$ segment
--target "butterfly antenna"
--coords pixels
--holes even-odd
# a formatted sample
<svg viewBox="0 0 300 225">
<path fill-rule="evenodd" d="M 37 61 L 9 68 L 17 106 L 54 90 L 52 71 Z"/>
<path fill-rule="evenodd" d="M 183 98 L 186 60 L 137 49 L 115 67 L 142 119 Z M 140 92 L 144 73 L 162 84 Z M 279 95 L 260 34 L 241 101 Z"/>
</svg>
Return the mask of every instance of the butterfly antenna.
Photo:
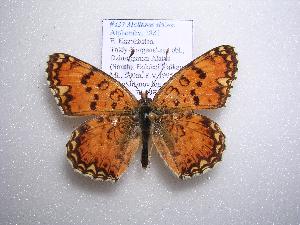
<svg viewBox="0 0 300 225">
<path fill-rule="evenodd" d="M 164 69 L 166 64 L 167 58 L 169 51 L 169 47 L 166 51 L 165 57 L 165 61 L 162 66 L 162 68 L 158 75 L 156 77 L 154 81 L 153 81 L 151 86 L 148 92 L 148 93 L 152 93 L 150 92 L 153 86 L 157 80 L 161 75 L 161 74 Z"/>
<path fill-rule="evenodd" d="M 135 83 L 132 79 L 130 75 L 129 76 L 129 77 L 131 81 L 131 82 L 136 89 L 139 94 L 141 92 L 138 88 Z M 134 48 L 132 48 L 130 54 L 128 58 L 129 63 L 130 62 L 130 58 L 134 55 L 135 51 Z"/>
</svg>

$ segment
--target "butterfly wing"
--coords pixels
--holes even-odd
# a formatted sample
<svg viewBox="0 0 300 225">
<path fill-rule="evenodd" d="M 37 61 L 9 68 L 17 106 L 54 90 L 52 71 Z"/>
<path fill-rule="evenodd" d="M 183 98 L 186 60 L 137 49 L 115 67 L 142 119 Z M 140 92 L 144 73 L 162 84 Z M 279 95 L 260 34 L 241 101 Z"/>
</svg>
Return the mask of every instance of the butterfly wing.
<svg viewBox="0 0 300 225">
<path fill-rule="evenodd" d="M 235 79 L 235 74 L 237 70 L 237 59 L 233 47 L 227 45 L 223 45 L 209 51 L 196 59 L 184 67 L 165 83 L 157 93 L 153 100 L 153 105 L 157 108 L 176 108 L 199 109 L 207 109 L 218 108 L 224 106 L 230 90 L 232 81 Z"/>
<path fill-rule="evenodd" d="M 139 147 L 141 140 L 137 124 L 133 120 L 130 116 L 116 116 L 106 115 L 91 120 L 83 124 L 73 132 L 72 136 L 67 145 L 67 157 L 76 171 L 95 179 L 106 181 L 116 181 L 124 173 L 128 166 L 130 161 Z"/>
<path fill-rule="evenodd" d="M 160 155 L 171 170 L 181 179 L 189 178 L 195 175 L 201 174 L 209 168 L 212 168 L 215 164 L 221 160 L 223 152 L 225 148 L 225 137 L 216 123 L 204 116 L 192 113 L 188 114 L 179 113 L 177 114 L 164 114 L 155 121 L 153 122 L 152 131 L 152 139 Z"/>
<path fill-rule="evenodd" d="M 97 115 L 101 112 L 106 111 L 111 111 L 126 110 L 137 106 L 138 102 L 134 96 L 120 83 L 102 71 L 72 56 L 62 53 L 55 53 L 49 57 L 48 66 L 47 70 L 49 86 L 56 99 L 59 106 L 64 114 L 74 116 Z"/>
</svg>

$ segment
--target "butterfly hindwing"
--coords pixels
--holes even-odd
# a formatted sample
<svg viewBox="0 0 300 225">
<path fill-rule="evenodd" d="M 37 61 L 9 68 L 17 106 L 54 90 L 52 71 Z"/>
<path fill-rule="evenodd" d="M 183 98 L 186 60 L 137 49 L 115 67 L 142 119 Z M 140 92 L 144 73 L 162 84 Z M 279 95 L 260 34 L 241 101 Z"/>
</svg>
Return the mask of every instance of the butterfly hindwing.
<svg viewBox="0 0 300 225">
<path fill-rule="evenodd" d="M 116 181 L 124 173 L 128 166 L 130 161 L 139 147 L 141 140 L 137 124 L 133 120 L 130 116 L 122 116 L 104 115 L 91 120 L 83 124 L 74 131 L 67 145 L 67 157 L 76 171 L 95 179 L 106 181 Z"/>
<path fill-rule="evenodd" d="M 74 116 L 97 115 L 101 112 L 110 111 L 125 110 L 133 108 L 137 106 L 138 102 L 134 96 L 120 83 L 102 71 L 72 56 L 62 53 L 55 53 L 49 57 L 48 66 L 47 70 L 49 86 L 56 99 L 59 106 L 64 114 Z"/>
<path fill-rule="evenodd" d="M 225 148 L 225 137 L 217 124 L 208 118 L 204 116 L 192 113 L 175 113 L 173 114 L 166 114 L 160 117 L 153 123 L 152 132 L 152 139 L 160 155 L 168 166 L 174 173 L 177 176 L 182 179 L 189 178 L 195 175 L 201 174 L 206 170 L 213 167 L 218 162 L 221 160 L 223 152 Z"/>
<path fill-rule="evenodd" d="M 210 109 L 224 106 L 230 90 L 232 81 L 235 79 L 235 74 L 237 70 L 237 60 L 234 48 L 228 45 L 222 45 L 207 52 L 194 60 L 179 71 L 164 84 L 154 97 L 152 104 L 158 108 L 166 108 L 168 109 L 173 108 L 189 110 Z"/>
</svg>

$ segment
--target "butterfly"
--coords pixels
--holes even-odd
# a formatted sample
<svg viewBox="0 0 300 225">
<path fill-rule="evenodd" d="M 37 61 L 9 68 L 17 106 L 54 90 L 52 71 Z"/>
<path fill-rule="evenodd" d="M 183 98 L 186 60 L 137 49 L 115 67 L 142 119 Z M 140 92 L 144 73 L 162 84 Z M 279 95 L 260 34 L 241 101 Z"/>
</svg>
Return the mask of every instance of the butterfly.
<svg viewBox="0 0 300 225">
<path fill-rule="evenodd" d="M 106 73 L 70 55 L 62 53 L 50 54 L 47 69 L 49 87 L 55 98 L 59 107 L 64 115 L 73 116 L 95 116 L 74 130 L 67 144 L 67 157 L 74 170 L 93 179 L 105 181 L 117 181 L 126 170 L 137 150 L 141 148 L 141 163 L 143 168 L 148 167 L 151 146 L 154 144 L 159 154 L 166 164 L 175 175 L 183 180 L 203 173 L 220 161 L 225 147 L 225 137 L 218 124 L 207 117 L 197 113 L 198 110 L 219 108 L 224 106 L 237 71 L 237 55 L 232 47 L 228 45 L 223 45 L 213 49 L 198 57 L 174 74 L 159 90 L 152 100 L 147 96 L 147 92 L 142 92 L 140 101 L 124 86 Z"/>
</svg>

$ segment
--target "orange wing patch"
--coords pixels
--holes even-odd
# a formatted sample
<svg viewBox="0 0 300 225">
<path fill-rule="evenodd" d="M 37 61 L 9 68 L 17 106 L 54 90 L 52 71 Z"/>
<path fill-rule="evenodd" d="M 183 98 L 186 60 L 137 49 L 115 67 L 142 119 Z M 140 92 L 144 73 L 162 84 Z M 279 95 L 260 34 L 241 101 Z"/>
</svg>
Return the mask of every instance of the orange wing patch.
<svg viewBox="0 0 300 225">
<path fill-rule="evenodd" d="M 183 68 L 178 72 L 166 83 L 162 87 L 155 96 L 152 104 L 158 108 L 179 108 L 187 110 L 200 109 L 207 109 L 218 108 L 224 106 L 230 90 L 232 81 L 235 79 L 235 74 L 237 70 L 237 59 L 233 47 L 227 45 L 223 45 L 209 51 L 201 56 L 197 58 Z"/>
<path fill-rule="evenodd" d="M 49 86 L 60 108 L 65 115 L 77 116 L 88 115 L 97 115 L 101 112 L 110 111 L 127 110 L 138 106 L 138 102 L 134 96 L 120 83 L 102 71 L 72 56 L 62 53 L 55 53 L 49 57 L 48 66 L 47 70 Z"/>
<path fill-rule="evenodd" d="M 152 139 L 160 155 L 164 160 L 170 169 L 181 179 L 190 178 L 193 176 L 201 174 L 221 160 L 223 152 L 225 148 L 225 137 L 217 124 L 205 116 L 194 114 L 184 114 L 180 113 L 178 114 L 165 114 L 153 123 Z"/>
<path fill-rule="evenodd" d="M 108 116 L 99 117 L 91 120 L 83 124 L 73 132 L 71 139 L 67 144 L 67 156 L 73 167 L 76 171 L 95 179 L 106 181 L 116 181 L 126 170 L 130 161 L 140 145 L 140 137 L 137 125 L 132 119 L 131 117 L 123 116 L 118 116 L 106 115 Z"/>
</svg>

